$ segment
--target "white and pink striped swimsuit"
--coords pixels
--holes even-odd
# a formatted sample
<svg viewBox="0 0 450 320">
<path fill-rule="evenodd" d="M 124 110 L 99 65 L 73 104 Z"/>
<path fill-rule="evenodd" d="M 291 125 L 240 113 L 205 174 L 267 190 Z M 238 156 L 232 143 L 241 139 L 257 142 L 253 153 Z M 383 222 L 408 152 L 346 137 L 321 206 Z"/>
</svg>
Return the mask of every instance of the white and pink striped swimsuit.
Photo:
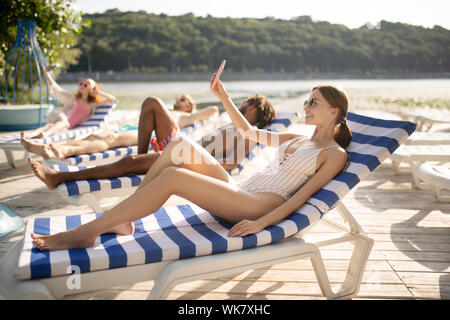
<svg viewBox="0 0 450 320">
<path fill-rule="evenodd" d="M 266 192 L 272 192 L 278 194 L 287 200 L 292 195 L 308 181 L 308 177 L 314 174 L 316 169 L 316 160 L 321 151 L 327 149 L 336 148 L 336 146 L 321 148 L 314 148 L 306 149 L 300 148 L 290 154 L 285 152 L 289 145 L 296 140 L 303 138 L 303 137 L 290 140 L 283 143 L 279 149 L 279 157 L 277 158 L 261 172 L 257 173 L 248 179 L 238 184 L 240 188 L 251 193 Z"/>
</svg>

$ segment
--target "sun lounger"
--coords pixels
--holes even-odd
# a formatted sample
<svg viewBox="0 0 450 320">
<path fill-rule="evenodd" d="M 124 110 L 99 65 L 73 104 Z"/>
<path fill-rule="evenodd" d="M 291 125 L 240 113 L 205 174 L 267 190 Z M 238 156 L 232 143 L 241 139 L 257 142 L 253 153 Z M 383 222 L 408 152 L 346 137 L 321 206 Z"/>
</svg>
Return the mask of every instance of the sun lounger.
<svg viewBox="0 0 450 320">
<path fill-rule="evenodd" d="M 93 115 L 92 115 L 82 123 L 75 128 L 41 139 L 30 139 L 37 143 L 49 144 L 54 142 L 72 139 L 90 134 L 102 129 L 107 123 L 107 118 L 118 103 L 114 103 L 112 106 L 101 106 L 97 107 Z M 21 143 L 20 133 L 10 135 L 0 138 L 0 147 L 5 153 L 8 162 L 12 167 L 16 167 L 25 164 L 29 153 L 24 148 Z M 24 151 L 24 157 L 18 161 L 14 158 L 13 151 Z"/>
<path fill-rule="evenodd" d="M 397 174 L 404 175 L 412 175 L 415 186 L 420 189 L 425 190 L 430 190 L 430 185 L 421 181 L 418 176 L 417 170 L 420 164 L 427 161 L 446 162 L 450 162 L 450 145 L 408 145 L 402 146 L 392 154 L 391 159 L 393 167 Z M 407 167 L 401 167 L 401 163 L 406 163 Z"/>
<path fill-rule="evenodd" d="M 69 229 L 95 218 L 100 214 L 30 219 L 27 224 L 24 238 L 10 249 L 0 261 L 0 294 L 5 298 L 60 298 L 67 295 L 154 279 L 155 284 L 149 296 L 152 300 L 166 298 L 175 285 L 185 282 L 227 275 L 304 258 L 310 258 L 322 292 L 328 298 L 351 298 L 358 293 L 362 277 L 373 243 L 342 202 L 343 197 L 363 179 L 379 166 L 415 129 L 415 124 L 408 122 L 380 120 L 348 113 L 348 123 L 353 132 L 353 141 L 348 149 L 351 161 L 348 167 L 309 199 L 306 203 L 284 220 L 254 235 L 231 238 L 226 236 L 231 224 L 193 205 L 163 207 L 153 214 L 135 222 L 136 232 L 130 236 L 103 235 L 97 239 L 94 248 L 48 252 L 41 252 L 32 246 L 30 232 L 49 234 Z M 338 292 L 332 289 L 318 248 L 349 241 L 355 245 L 344 282 Z M 344 232 L 335 237 L 315 243 L 306 242 L 302 237 L 320 220 Z M 349 226 L 342 226 L 323 217 L 334 208 Z"/>
<path fill-rule="evenodd" d="M 109 206 L 129 195 L 138 187 L 145 175 L 128 175 L 128 176 L 110 179 L 82 180 L 62 183 L 57 188 L 57 192 L 66 200 L 71 203 L 88 205 L 96 212 L 100 212 L 104 210 L 100 204 L 100 200 L 107 199 L 111 200 L 105 206 Z M 256 172 L 254 170 L 263 169 L 267 162 L 262 162 L 268 159 L 275 153 L 275 148 L 265 148 L 264 145 L 258 144 L 250 151 L 237 168 L 230 172 L 231 175 L 237 175 L 244 171 L 244 175 L 248 171 Z M 267 129 L 280 132 L 286 130 L 299 119 L 298 113 L 279 112 L 276 119 Z M 58 171 L 76 171 L 92 166 L 82 166 L 52 165 L 50 167 Z M 257 163 L 257 158 L 263 160 Z"/>
<path fill-rule="evenodd" d="M 417 125 L 417 131 L 429 131 L 433 125 L 438 124 L 450 124 L 450 112 L 444 109 L 428 108 L 418 108 L 414 109 L 400 110 L 396 113 L 404 119 L 415 122 Z"/>
<path fill-rule="evenodd" d="M 450 133 L 446 132 L 422 132 L 416 131 L 409 137 L 405 143 L 405 145 L 450 145 Z"/>
<path fill-rule="evenodd" d="M 427 162 L 419 165 L 417 172 L 418 179 L 430 185 L 432 189 L 437 200 L 441 202 L 450 202 L 450 196 L 446 196 L 440 193 L 442 189 L 446 190 L 450 192 L 450 165 L 433 165 Z"/>
<path fill-rule="evenodd" d="M 122 147 L 110 149 L 106 151 L 69 157 L 65 159 L 49 158 L 51 159 L 44 159 L 43 163 L 47 166 L 50 166 L 55 164 L 70 165 L 68 166 L 80 165 L 87 166 L 108 164 L 119 160 L 129 155 L 137 154 L 137 145 L 132 146 Z M 194 140 L 198 140 L 203 136 L 215 130 L 218 116 L 214 114 L 214 116 L 204 120 L 201 120 L 180 130 L 181 134 Z M 149 150 L 152 150 L 152 146 L 149 144 Z"/>
</svg>

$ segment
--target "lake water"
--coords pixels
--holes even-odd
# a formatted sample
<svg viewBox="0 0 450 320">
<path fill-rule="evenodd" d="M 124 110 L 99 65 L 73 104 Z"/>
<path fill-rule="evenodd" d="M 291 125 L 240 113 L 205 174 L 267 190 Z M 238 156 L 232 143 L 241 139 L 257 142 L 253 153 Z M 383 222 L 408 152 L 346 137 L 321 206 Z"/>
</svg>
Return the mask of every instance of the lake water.
<svg viewBox="0 0 450 320">
<path fill-rule="evenodd" d="M 413 93 L 419 90 L 438 90 L 439 92 L 450 91 L 450 79 L 403 79 L 399 80 L 351 79 L 321 79 L 319 80 L 287 80 L 269 81 L 265 80 L 257 81 L 227 81 L 223 84 L 234 99 L 239 100 L 247 96 L 255 94 L 257 92 L 276 100 L 283 99 L 288 99 L 296 97 L 301 97 L 310 92 L 311 88 L 320 83 L 332 83 L 341 87 L 348 91 L 355 90 L 370 90 L 374 91 L 399 90 L 408 90 Z M 200 104 L 217 103 L 217 99 L 209 90 L 209 83 L 205 81 L 176 81 L 172 82 L 114 82 L 102 83 L 103 90 L 111 93 L 117 96 L 120 102 L 118 108 L 139 108 L 143 100 L 149 96 L 156 96 L 162 99 L 166 104 L 172 104 L 177 97 L 184 93 L 189 93 Z M 77 83 L 63 83 L 63 87 L 73 92 L 77 91 Z"/>
</svg>

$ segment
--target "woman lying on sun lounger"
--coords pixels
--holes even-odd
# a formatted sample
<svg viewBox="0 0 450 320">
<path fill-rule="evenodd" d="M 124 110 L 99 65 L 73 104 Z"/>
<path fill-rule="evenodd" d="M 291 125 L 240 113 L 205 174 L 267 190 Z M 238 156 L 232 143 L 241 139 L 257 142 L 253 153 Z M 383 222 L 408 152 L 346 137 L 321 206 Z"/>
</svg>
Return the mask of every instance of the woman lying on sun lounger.
<svg viewBox="0 0 450 320">
<path fill-rule="evenodd" d="M 26 139 L 35 138 L 43 138 L 73 128 L 85 120 L 94 112 L 96 107 L 103 105 L 109 105 L 117 100 L 113 95 L 101 91 L 98 85 L 94 80 L 87 78 L 80 81 L 77 93 L 75 95 L 67 91 L 59 86 L 49 73 L 50 65 L 44 72 L 49 84 L 51 94 L 63 104 L 65 108 L 53 110 L 47 117 L 47 124 L 43 127 L 21 133 L 22 138 Z"/>
<path fill-rule="evenodd" d="M 167 143 L 177 135 L 178 128 L 183 128 L 198 121 L 206 119 L 212 116 L 218 112 L 218 108 L 214 106 L 207 107 L 195 113 L 196 103 L 190 95 L 184 94 L 176 100 L 172 110 L 165 106 L 163 102 L 158 98 L 149 97 L 142 103 L 139 123 L 143 126 L 126 126 L 113 130 L 106 130 L 98 133 L 94 133 L 81 140 L 72 140 L 59 144 L 48 144 L 36 143 L 28 139 L 22 139 L 22 143 L 28 151 L 40 155 L 46 159 L 53 157 L 64 159 L 71 156 L 105 151 L 109 149 L 136 145 L 139 141 L 138 153 L 148 153 L 148 147 L 150 142 L 153 146 L 153 150 L 162 150 Z M 138 138 L 138 130 L 141 138 Z"/>
<path fill-rule="evenodd" d="M 128 156 L 114 163 L 95 167 L 83 170 L 71 172 L 62 172 L 50 169 L 37 161 L 29 159 L 30 164 L 35 175 L 45 183 L 49 189 L 54 189 L 63 182 L 93 179 L 105 179 L 116 178 L 131 174 L 145 174 L 151 167 L 161 154 L 161 152 L 151 152 L 142 154 Z M 211 134 L 203 137 L 198 143 L 216 158 L 226 170 L 233 170 L 249 152 L 252 148 L 254 143 L 242 137 L 237 131 L 235 126 L 231 124 L 220 128 L 218 133 Z M 271 124 L 276 117 L 276 113 L 270 101 L 264 96 L 258 94 L 246 98 L 239 109 L 250 125 L 262 128 Z M 243 147 L 244 151 L 242 154 L 237 154 L 238 146 Z M 221 150 L 217 149 L 222 146 Z"/>
<path fill-rule="evenodd" d="M 280 157 L 261 172 L 238 184 L 234 183 L 232 179 L 213 157 L 197 144 L 187 139 L 181 137 L 169 145 L 150 169 L 139 187 L 134 194 L 95 220 L 68 231 L 49 236 L 45 235 L 32 234 L 33 242 L 40 250 L 53 250 L 91 247 L 99 235 L 106 233 L 115 233 L 121 235 L 128 235 L 134 232 L 132 222 L 153 213 L 163 205 L 171 195 L 178 195 L 206 210 L 235 224 L 229 231 L 228 236 L 243 236 L 256 233 L 286 217 L 299 207 L 313 194 L 334 178 L 345 166 L 347 159 L 345 149 L 351 141 L 351 132 L 346 123 L 348 100 L 344 92 L 332 86 L 327 85 L 314 87 L 309 99 L 304 105 L 306 116 L 306 123 L 317 126 L 311 138 L 297 134 L 285 133 L 275 133 L 253 128 L 235 106 L 219 80 L 213 86 L 215 75 L 211 78 L 211 90 L 220 99 L 234 124 L 247 138 L 273 146 L 278 146 Z"/>
</svg>

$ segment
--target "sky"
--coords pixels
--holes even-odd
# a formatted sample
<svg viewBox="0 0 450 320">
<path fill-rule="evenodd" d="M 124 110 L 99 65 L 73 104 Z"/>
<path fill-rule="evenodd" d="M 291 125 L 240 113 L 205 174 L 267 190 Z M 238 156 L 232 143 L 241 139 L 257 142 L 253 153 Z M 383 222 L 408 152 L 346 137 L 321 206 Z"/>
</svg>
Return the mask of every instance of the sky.
<svg viewBox="0 0 450 320">
<path fill-rule="evenodd" d="M 450 30 L 450 0 L 320 0 L 258 0 L 163 0 L 74 0 L 74 7 L 85 13 L 103 12 L 108 9 L 117 8 L 122 11 L 137 11 L 141 10 L 157 14 L 163 13 L 171 16 L 180 15 L 191 12 L 196 16 L 204 17 L 209 14 L 215 17 L 230 17 L 237 18 L 246 17 L 263 18 L 269 16 L 281 19 L 290 19 L 297 16 L 308 15 L 317 21 L 326 21 L 345 25 L 350 28 L 358 28 L 368 22 L 375 26 L 381 19 L 393 22 L 399 22 L 431 28 L 436 24 Z"/>
</svg>

